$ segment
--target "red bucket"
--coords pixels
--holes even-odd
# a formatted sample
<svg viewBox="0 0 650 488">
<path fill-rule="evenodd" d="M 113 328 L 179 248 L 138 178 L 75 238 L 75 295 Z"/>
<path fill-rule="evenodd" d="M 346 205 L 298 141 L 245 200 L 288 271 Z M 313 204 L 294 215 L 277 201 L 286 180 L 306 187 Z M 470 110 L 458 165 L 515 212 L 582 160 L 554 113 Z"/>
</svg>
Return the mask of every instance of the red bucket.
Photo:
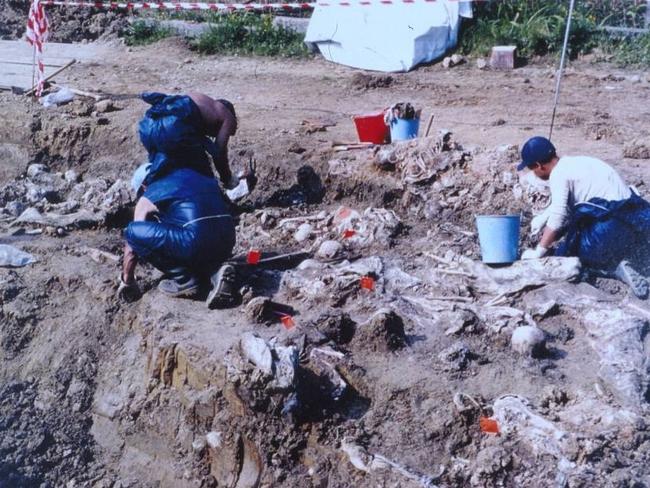
<svg viewBox="0 0 650 488">
<path fill-rule="evenodd" d="M 382 144 L 387 141 L 389 133 L 389 129 L 384 120 L 384 113 L 382 112 L 370 114 L 353 116 L 353 120 L 355 124 L 358 136 L 360 142 L 368 142 L 376 144 Z"/>
</svg>

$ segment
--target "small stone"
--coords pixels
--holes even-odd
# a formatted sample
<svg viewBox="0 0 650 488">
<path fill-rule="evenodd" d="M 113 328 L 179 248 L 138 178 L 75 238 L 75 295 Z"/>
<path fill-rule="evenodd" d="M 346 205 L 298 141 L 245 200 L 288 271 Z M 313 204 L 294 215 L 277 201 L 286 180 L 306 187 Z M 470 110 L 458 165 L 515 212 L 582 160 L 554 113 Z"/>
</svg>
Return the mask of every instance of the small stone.
<svg viewBox="0 0 650 488">
<path fill-rule="evenodd" d="M 95 111 L 98 113 L 104 113 L 109 112 L 114 110 L 114 106 L 112 100 L 108 99 L 104 100 L 102 100 L 97 102 L 95 105 Z"/>
<path fill-rule="evenodd" d="M 64 178 L 66 182 L 71 183 L 75 183 L 78 181 L 79 177 L 76 171 L 69 169 L 71 170 L 67 170 L 64 174 Z"/>
<path fill-rule="evenodd" d="M 543 353 L 545 349 L 545 333 L 540 329 L 534 326 L 522 326 L 515 329 L 512 335 L 511 342 L 512 349 L 522 355 L 530 357 L 540 357 Z"/>
<path fill-rule="evenodd" d="M 42 164 L 32 164 L 28 166 L 27 171 L 27 175 L 29 178 L 33 178 L 41 174 L 49 172 L 49 168 L 46 165 Z"/>
<path fill-rule="evenodd" d="M 444 364 L 447 369 L 458 371 L 464 370 L 472 359 L 472 353 L 466 344 L 462 342 L 457 342 L 445 349 L 438 354 L 438 359 Z"/>
<path fill-rule="evenodd" d="M 342 248 L 341 243 L 333 240 L 327 240 L 322 243 L 316 253 L 316 256 L 321 258 L 330 259 L 334 258 L 337 254 Z"/>
<path fill-rule="evenodd" d="M 476 64 L 477 68 L 481 70 L 486 69 L 488 66 L 488 62 L 487 60 L 483 58 L 479 58 L 478 60 L 477 58 Z"/>
<path fill-rule="evenodd" d="M 24 204 L 19 201 L 11 201 L 5 206 L 5 210 L 9 213 L 9 215 L 13 217 L 17 217 L 20 216 L 25 209 L 26 208 Z"/>
<path fill-rule="evenodd" d="M 445 68 L 450 68 L 452 65 L 452 61 L 451 57 L 445 57 L 442 62 L 442 66 Z"/>
<path fill-rule="evenodd" d="M 198 453 L 202 452 L 205 448 L 207 444 L 207 440 L 203 438 L 200 438 L 193 441 L 192 446 L 193 451 L 194 451 Z M 207 435 L 214 434 L 214 432 L 211 432 L 211 433 Z"/>
<path fill-rule="evenodd" d="M 451 57 L 451 59 L 452 65 L 456 65 L 461 64 L 465 62 L 465 58 L 461 55 L 457 54 L 453 54 Z"/>
<path fill-rule="evenodd" d="M 641 81 L 641 77 L 638 75 L 631 75 L 633 76 L 629 76 L 625 79 L 629 82 L 634 83 L 640 83 Z"/>
<path fill-rule="evenodd" d="M 298 242 L 302 242 L 308 239 L 311 234 L 313 227 L 307 223 L 302 223 L 298 228 L 294 235 L 294 239 Z"/>
<path fill-rule="evenodd" d="M 108 125 L 109 123 L 109 119 L 105 117 L 101 117 L 96 120 L 97 125 Z"/>
</svg>

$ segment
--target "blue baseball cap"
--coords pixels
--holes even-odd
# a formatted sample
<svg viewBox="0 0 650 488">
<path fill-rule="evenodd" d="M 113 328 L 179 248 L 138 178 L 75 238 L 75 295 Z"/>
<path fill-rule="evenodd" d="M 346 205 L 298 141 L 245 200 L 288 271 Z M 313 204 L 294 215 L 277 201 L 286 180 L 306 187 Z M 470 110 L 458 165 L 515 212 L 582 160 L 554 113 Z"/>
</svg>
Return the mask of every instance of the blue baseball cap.
<svg viewBox="0 0 650 488">
<path fill-rule="evenodd" d="M 541 136 L 537 136 L 529 139 L 524 145 L 521 151 L 522 160 L 517 167 L 517 170 L 520 171 L 526 168 L 533 166 L 535 163 L 548 160 L 552 155 L 556 154 L 556 149 L 549 139 Z"/>
</svg>

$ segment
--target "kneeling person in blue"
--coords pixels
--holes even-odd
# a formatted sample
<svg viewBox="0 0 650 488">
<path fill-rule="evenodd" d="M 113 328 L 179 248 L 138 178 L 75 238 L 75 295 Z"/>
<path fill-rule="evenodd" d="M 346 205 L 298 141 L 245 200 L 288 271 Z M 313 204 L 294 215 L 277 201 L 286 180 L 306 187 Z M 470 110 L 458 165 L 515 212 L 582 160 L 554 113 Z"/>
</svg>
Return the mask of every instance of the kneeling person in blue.
<svg viewBox="0 0 650 488">
<path fill-rule="evenodd" d="M 518 166 L 518 170 L 529 169 L 539 178 L 549 182 L 551 193 L 551 204 L 542 214 L 534 218 L 531 226 L 533 234 L 544 231 L 536 248 L 527 250 L 522 254 L 522 259 L 540 258 L 549 254 L 561 256 L 578 256 L 584 265 L 605 275 L 615 277 L 628 284 L 637 297 L 644 298 L 648 295 L 648 281 L 634 269 L 631 263 L 647 265 L 647 250 L 650 233 L 650 204 L 635 193 L 612 167 L 599 159 L 584 156 L 558 157 L 555 147 L 547 138 L 537 136 L 528 140 L 522 148 L 522 161 Z M 555 250 L 551 254 L 551 249 L 557 243 Z"/>
<path fill-rule="evenodd" d="M 132 179 L 132 187 L 139 196 L 135 209 L 134 220 L 127 226 L 124 235 L 126 241 L 122 273 L 120 277 L 119 294 L 125 297 L 137 294 L 135 271 L 138 260 L 146 261 L 164 273 L 165 277 L 159 284 L 159 290 L 171 296 L 191 296 L 197 292 L 203 279 L 209 277 L 216 269 L 220 270 L 211 277 L 213 288 L 209 295 L 209 305 L 227 304 L 235 295 L 235 268 L 229 265 L 221 265 L 231 255 L 235 242 L 235 225 L 217 181 L 188 168 L 175 169 L 147 185 L 143 184 L 149 169 L 148 162 L 137 169 Z"/>
</svg>

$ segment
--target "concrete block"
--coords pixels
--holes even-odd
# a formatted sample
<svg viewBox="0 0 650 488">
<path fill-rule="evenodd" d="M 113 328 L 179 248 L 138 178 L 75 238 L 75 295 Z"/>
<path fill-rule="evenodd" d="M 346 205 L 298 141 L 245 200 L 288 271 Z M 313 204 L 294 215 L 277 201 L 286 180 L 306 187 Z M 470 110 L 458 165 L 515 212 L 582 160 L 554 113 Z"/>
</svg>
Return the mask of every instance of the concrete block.
<svg viewBox="0 0 650 488">
<path fill-rule="evenodd" d="M 516 60 L 516 46 L 494 46 L 492 50 L 490 62 L 491 67 L 495 69 L 514 69 Z"/>
</svg>

